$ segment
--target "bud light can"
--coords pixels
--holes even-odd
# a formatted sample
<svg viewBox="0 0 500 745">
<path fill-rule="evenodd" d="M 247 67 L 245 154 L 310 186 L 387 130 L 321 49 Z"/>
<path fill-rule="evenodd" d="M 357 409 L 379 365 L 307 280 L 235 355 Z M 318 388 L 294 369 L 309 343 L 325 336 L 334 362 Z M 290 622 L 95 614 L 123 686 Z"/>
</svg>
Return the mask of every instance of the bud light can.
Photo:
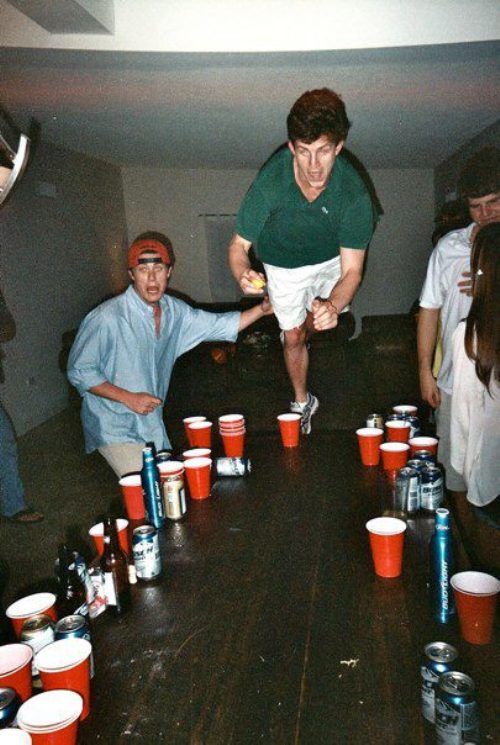
<svg viewBox="0 0 500 745">
<path fill-rule="evenodd" d="M 441 470 L 435 465 L 429 463 L 426 467 L 422 469 L 421 476 L 421 488 L 420 493 L 421 509 L 434 513 L 436 509 L 442 505 L 444 498 L 444 491 L 443 476 Z"/>
<path fill-rule="evenodd" d="M 403 468 L 399 469 L 396 478 L 395 488 L 396 492 L 396 503 L 400 508 L 403 513 L 414 513 L 418 511 L 420 507 L 420 477 L 418 471 L 408 466 Z"/>
<path fill-rule="evenodd" d="M 166 462 L 172 459 L 172 452 L 167 450 L 162 450 L 157 452 L 156 457 L 156 462 L 159 463 Z"/>
<path fill-rule="evenodd" d="M 251 462 L 249 458 L 245 457 L 221 457 L 216 460 L 216 471 L 218 476 L 227 477 L 240 477 L 250 473 L 251 471 Z"/>
<path fill-rule="evenodd" d="M 418 417 L 413 415 L 409 415 L 406 420 L 410 425 L 410 429 L 409 440 L 415 437 L 420 436 L 421 430 L 420 421 Z"/>
<path fill-rule="evenodd" d="M 407 461 L 407 467 L 410 467 L 414 469 L 420 474 L 421 474 L 422 470 L 427 466 L 427 462 L 420 460 L 421 459 L 412 458 Z"/>
<path fill-rule="evenodd" d="M 404 420 L 404 416 L 401 414 L 396 413 L 392 413 L 388 415 L 387 415 L 385 420 L 386 422 L 391 421 L 399 421 Z"/>
<path fill-rule="evenodd" d="M 366 427 L 373 428 L 377 428 L 384 429 L 384 419 L 382 415 L 377 413 L 373 413 L 368 416 L 366 420 Z"/>
<path fill-rule="evenodd" d="M 21 702 L 13 688 L 7 687 L 0 687 L 0 729 L 6 729 L 15 720 L 19 706 L 20 706 Z"/>
<path fill-rule="evenodd" d="M 449 671 L 441 675 L 436 691 L 435 714 L 437 745 L 464 745 L 468 743 L 479 743 L 479 718 L 476 698 L 475 685 L 472 679 L 464 673 L 455 671 Z"/>
<path fill-rule="evenodd" d="M 424 657 L 421 666 L 421 691 L 422 713 L 425 719 L 431 723 L 435 723 L 435 695 L 440 676 L 444 673 L 451 671 L 458 656 L 456 648 L 451 645 L 444 642 L 434 642 L 426 645 L 424 649 Z"/>
<path fill-rule="evenodd" d="M 159 545 L 158 532 L 153 526 L 147 525 L 136 528 L 133 532 L 132 545 L 134 562 L 136 570 L 137 578 L 142 581 L 150 581 L 155 579 L 161 575 L 161 558 Z"/>
<path fill-rule="evenodd" d="M 436 456 L 431 452 L 427 450 L 423 449 L 415 452 L 413 458 L 433 464 L 437 463 L 436 462 Z"/>
<path fill-rule="evenodd" d="M 82 638 L 92 643 L 89 624 L 87 618 L 79 614 L 74 614 L 64 617 L 57 622 L 55 628 L 55 640 L 77 638 Z M 93 652 L 91 652 L 90 659 L 90 677 L 94 678 L 94 663 Z"/>
</svg>

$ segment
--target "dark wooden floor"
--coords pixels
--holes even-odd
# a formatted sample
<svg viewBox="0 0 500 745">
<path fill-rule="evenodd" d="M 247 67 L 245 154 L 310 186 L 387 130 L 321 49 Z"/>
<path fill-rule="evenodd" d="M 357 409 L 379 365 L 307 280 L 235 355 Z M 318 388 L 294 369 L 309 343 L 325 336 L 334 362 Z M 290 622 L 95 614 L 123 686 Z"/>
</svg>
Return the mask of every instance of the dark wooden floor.
<svg viewBox="0 0 500 745">
<path fill-rule="evenodd" d="M 161 536 L 164 571 L 160 585 L 133 587 L 133 609 L 119 623 L 105 614 L 93 624 L 96 664 L 91 715 L 81 729 L 80 744 L 133 742 L 219 745 L 247 743 L 431 745 L 434 733 L 424 727 L 420 711 L 420 656 L 425 643 L 440 639 L 457 645 L 462 666 L 480 686 L 483 743 L 499 741 L 500 731 L 495 728 L 497 645 L 476 648 L 461 641 L 456 622 L 442 628 L 432 621 L 427 600 L 427 545 L 433 521 L 420 516 L 408 525 L 403 576 L 395 580 L 379 580 L 373 573 L 364 524 L 388 506 L 388 489 L 379 469 L 364 469 L 359 462 L 354 431 L 364 413 L 415 400 L 414 370 L 392 382 L 379 359 L 377 366 L 358 350 L 342 351 L 340 376 L 349 381 L 347 407 L 332 415 L 328 408 L 333 397 L 341 403 L 343 394 L 329 393 L 330 359 L 316 358 L 317 386 L 322 390 L 322 420 L 297 451 L 283 451 L 273 421 L 277 407 L 286 408 L 287 388 L 262 384 L 254 366 L 248 380 L 236 369 L 235 378 L 224 381 L 220 369 L 179 366 L 166 416 L 179 448 L 183 445 L 180 414 L 226 412 L 238 399 L 249 421 L 248 454 L 254 462 L 253 474 L 247 479 L 219 480 L 207 502 L 192 503 L 186 521 L 168 526 Z M 32 501 L 46 509 L 46 521 L 38 526 L 0 526 L 4 605 L 28 590 L 51 586 L 57 543 L 64 537 L 88 554 L 86 531 L 99 515 L 120 504 L 114 477 L 99 456 L 83 456 L 77 411 L 69 410 L 21 441 L 23 474 Z M 468 568 L 473 544 L 472 564 L 499 571 L 497 530 L 475 519 L 467 505 L 458 505 L 461 533 L 456 532 L 460 568 Z M 393 365 L 410 366 L 400 358 Z M 207 380 L 212 395 L 206 397 Z"/>
</svg>

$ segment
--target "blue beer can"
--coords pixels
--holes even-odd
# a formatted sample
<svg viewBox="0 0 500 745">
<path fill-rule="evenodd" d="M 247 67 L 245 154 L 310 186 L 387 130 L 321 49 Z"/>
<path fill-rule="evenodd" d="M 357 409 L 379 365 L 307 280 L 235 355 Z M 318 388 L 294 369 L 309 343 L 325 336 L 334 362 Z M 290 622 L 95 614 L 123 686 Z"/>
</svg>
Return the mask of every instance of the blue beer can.
<svg viewBox="0 0 500 745">
<path fill-rule="evenodd" d="M 441 675 L 436 691 L 435 713 L 436 739 L 437 745 L 465 745 L 480 743 L 479 730 L 479 719 L 475 685 L 472 679 L 464 673 L 456 671 L 450 671 Z"/>
<path fill-rule="evenodd" d="M 7 728 L 13 722 L 16 717 L 18 709 L 21 703 L 14 689 L 9 687 L 0 687 L 0 729 Z"/>
<path fill-rule="evenodd" d="M 423 449 L 414 452 L 414 458 L 424 461 L 428 463 L 435 464 L 436 462 L 436 456 L 430 451 Z"/>
<path fill-rule="evenodd" d="M 55 640 L 78 638 L 84 639 L 92 643 L 89 624 L 87 618 L 79 614 L 72 614 L 61 619 L 56 623 L 55 630 Z M 94 659 L 92 650 L 90 657 L 90 673 L 92 679 L 94 676 Z"/>
<path fill-rule="evenodd" d="M 421 691 L 422 713 L 425 719 L 431 723 L 435 723 L 435 698 L 436 690 L 440 677 L 443 673 L 451 671 L 455 665 L 455 661 L 458 656 L 458 652 L 455 647 L 447 643 L 438 641 L 426 645 L 424 649 L 424 656 L 421 665 Z"/>
</svg>

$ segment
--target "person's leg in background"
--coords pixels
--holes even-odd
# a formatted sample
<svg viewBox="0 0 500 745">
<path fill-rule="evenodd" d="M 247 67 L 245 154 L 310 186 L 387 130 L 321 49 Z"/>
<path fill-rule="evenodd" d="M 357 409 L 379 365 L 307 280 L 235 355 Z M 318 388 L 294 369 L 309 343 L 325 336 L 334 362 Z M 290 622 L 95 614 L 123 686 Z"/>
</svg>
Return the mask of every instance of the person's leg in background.
<svg viewBox="0 0 500 745">
<path fill-rule="evenodd" d="M 114 443 L 98 448 L 99 453 L 102 455 L 118 477 L 119 479 L 126 474 L 141 471 L 143 463 L 142 451 L 146 443 L 139 443 L 125 442 L 123 443 Z"/>
<path fill-rule="evenodd" d="M 14 430 L 6 411 L 0 403 L 0 514 L 17 522 L 38 522 L 43 519 L 43 515 L 28 508 L 25 501 L 24 488 L 19 474 L 17 445 Z"/>
<path fill-rule="evenodd" d="M 452 498 L 459 499 L 465 496 L 467 489 L 464 479 L 451 465 L 451 448 L 450 429 L 451 407 L 451 395 L 440 389 L 441 402 L 439 407 L 436 411 L 436 433 L 439 439 L 438 454 L 439 461 L 445 467 L 446 487 L 451 494 Z"/>
</svg>

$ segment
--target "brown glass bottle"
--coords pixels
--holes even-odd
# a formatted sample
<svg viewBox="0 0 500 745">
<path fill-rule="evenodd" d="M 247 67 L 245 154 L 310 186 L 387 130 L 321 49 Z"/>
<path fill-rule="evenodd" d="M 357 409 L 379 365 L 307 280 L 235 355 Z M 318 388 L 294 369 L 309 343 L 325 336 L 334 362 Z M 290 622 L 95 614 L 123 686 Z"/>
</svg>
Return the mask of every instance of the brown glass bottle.
<svg viewBox="0 0 500 745">
<path fill-rule="evenodd" d="M 86 616 L 87 610 L 85 589 L 81 580 L 74 562 L 74 558 L 65 545 L 61 545 L 59 549 L 59 578 L 60 584 L 57 602 L 57 609 L 59 618 L 78 613 Z"/>
<path fill-rule="evenodd" d="M 121 615 L 129 608 L 131 601 L 130 585 L 128 579 L 128 563 L 126 554 L 121 549 L 116 528 L 116 521 L 109 517 L 104 520 L 104 550 L 100 562 L 100 566 L 104 576 L 104 581 L 107 609 L 114 615 Z"/>
</svg>

